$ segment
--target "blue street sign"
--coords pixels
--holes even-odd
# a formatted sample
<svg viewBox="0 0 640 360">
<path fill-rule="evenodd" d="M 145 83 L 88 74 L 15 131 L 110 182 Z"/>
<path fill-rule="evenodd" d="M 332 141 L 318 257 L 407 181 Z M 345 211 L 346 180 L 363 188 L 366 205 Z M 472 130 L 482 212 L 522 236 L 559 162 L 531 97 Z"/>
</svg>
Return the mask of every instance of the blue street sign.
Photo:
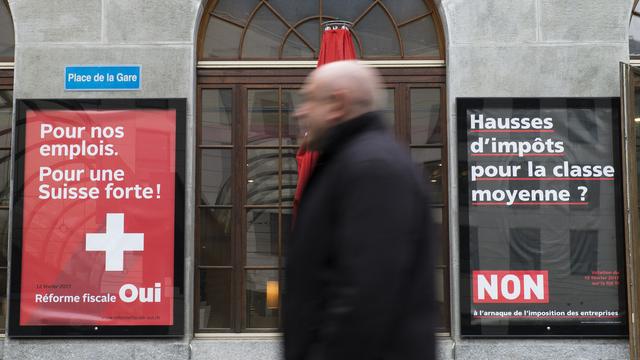
<svg viewBox="0 0 640 360">
<path fill-rule="evenodd" d="M 101 91 L 124 90 L 140 90 L 141 78 L 141 67 L 138 65 L 121 65 L 109 66 L 93 65 L 89 66 L 80 65 L 76 66 L 65 66 L 65 91 Z"/>
</svg>

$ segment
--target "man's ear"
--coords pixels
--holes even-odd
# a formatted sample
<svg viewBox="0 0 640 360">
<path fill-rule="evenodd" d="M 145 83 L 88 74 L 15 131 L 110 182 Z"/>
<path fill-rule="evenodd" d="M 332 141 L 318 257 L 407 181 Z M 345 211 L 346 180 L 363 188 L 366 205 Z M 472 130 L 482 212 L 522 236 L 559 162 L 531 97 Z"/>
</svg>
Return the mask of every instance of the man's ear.
<svg viewBox="0 0 640 360">
<path fill-rule="evenodd" d="M 344 90 L 336 90 L 331 96 L 331 100 L 332 104 L 331 109 L 331 121 L 334 122 L 340 121 L 345 119 L 349 112 L 350 106 L 350 95 Z"/>
</svg>

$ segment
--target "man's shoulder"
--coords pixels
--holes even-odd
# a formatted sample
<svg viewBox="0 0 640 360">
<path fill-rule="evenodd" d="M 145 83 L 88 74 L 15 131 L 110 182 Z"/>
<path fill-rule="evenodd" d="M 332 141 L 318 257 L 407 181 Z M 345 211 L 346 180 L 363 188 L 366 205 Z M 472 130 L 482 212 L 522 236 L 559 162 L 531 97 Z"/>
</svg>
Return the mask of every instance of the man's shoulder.
<svg viewBox="0 0 640 360">
<path fill-rule="evenodd" d="M 390 169 L 397 169 L 402 171 L 406 171 L 408 167 L 413 167 L 409 151 L 393 139 L 392 135 L 384 131 L 373 131 L 360 134 L 350 141 L 340 154 L 340 158 L 343 164 L 355 166 L 384 166 Z"/>
</svg>

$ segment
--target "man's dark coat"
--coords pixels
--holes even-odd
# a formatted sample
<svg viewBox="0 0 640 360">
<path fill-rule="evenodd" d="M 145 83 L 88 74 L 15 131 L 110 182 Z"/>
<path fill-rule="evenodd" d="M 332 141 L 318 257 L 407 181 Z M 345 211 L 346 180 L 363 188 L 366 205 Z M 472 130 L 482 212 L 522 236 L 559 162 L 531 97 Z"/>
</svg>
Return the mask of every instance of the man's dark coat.
<svg viewBox="0 0 640 360">
<path fill-rule="evenodd" d="M 429 219 L 428 201 L 423 183 L 405 147 L 396 143 L 376 113 L 369 113 L 330 129 L 320 149 L 320 157 L 302 197 L 291 241 L 287 245 L 283 313 L 285 340 L 285 356 L 287 360 L 317 359 L 338 360 L 377 359 L 422 360 L 434 358 L 433 324 L 434 320 L 434 295 L 433 268 L 434 230 Z"/>
</svg>

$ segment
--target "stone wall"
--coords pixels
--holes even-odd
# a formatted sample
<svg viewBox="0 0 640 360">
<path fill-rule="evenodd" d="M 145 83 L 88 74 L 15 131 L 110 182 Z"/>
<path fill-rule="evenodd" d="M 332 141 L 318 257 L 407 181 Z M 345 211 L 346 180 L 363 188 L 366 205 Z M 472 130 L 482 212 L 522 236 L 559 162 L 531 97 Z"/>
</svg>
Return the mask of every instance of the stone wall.
<svg viewBox="0 0 640 360">
<path fill-rule="evenodd" d="M 187 300 L 193 299 L 193 267 L 195 96 L 196 39 L 203 5 L 201 0 L 166 0 L 159 2 L 146 0 L 9 0 L 16 28 L 15 98 L 187 98 L 188 144 L 185 270 Z M 448 108 L 449 122 L 450 203 L 457 204 L 455 103 L 457 97 L 540 97 L 619 96 L 618 62 L 628 60 L 628 27 L 631 2 L 627 0 L 594 0 L 572 1 L 544 0 L 436 0 L 445 29 L 447 45 Z M 3 359 L 216 359 L 280 359 L 282 342 L 277 335 L 265 338 L 244 334 L 235 338 L 233 334 L 212 339 L 198 339 L 188 335 L 181 339 L 131 340 L 105 339 L 83 340 L 5 340 L 1 351 Z M 458 253 L 457 208 L 453 204 L 450 208 L 450 222 L 452 278 L 452 337 L 438 340 L 440 359 L 546 359 L 550 358 L 621 359 L 628 356 L 626 340 L 549 339 L 533 340 L 477 340 L 459 339 L 457 277 Z M 99 92 L 64 92 L 64 66 L 76 64 L 133 64 L 142 66 L 141 91 Z M 192 334 L 192 302 L 186 300 L 186 334 Z"/>
</svg>

